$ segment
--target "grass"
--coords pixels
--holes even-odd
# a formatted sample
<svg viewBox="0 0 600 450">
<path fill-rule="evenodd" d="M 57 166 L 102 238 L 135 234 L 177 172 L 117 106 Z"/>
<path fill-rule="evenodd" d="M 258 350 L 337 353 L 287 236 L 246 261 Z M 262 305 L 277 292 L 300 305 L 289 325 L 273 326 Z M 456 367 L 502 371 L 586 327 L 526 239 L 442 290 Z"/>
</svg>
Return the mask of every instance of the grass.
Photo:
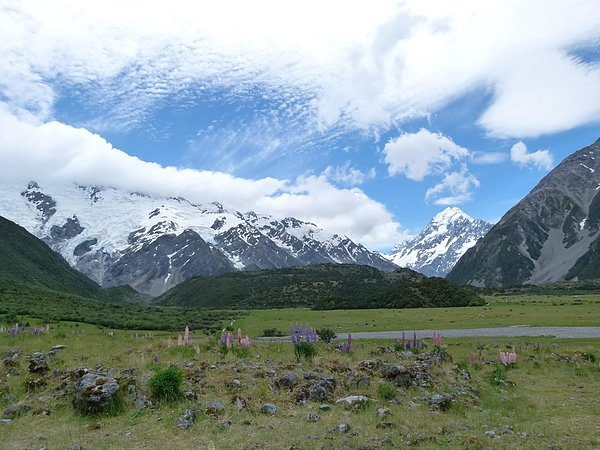
<svg viewBox="0 0 600 450">
<path fill-rule="evenodd" d="M 62 344 L 66 346 L 49 365 L 65 372 L 77 367 L 105 367 L 117 372 L 132 367 L 139 391 L 150 396 L 150 380 L 157 366 L 164 369 L 174 365 L 182 369 L 185 377 L 184 389 L 191 388 L 198 398 L 158 404 L 153 409 L 135 410 L 129 403 L 119 415 L 82 416 L 74 411 L 69 397 L 56 397 L 61 377 L 51 377 L 46 388 L 33 392 L 26 391 L 27 362 L 23 356 L 20 363 L 21 376 L 6 376 L 7 369 L 0 367 L 2 384 L 13 398 L 0 395 L 0 409 L 17 401 L 51 409 L 50 415 L 26 414 L 7 425 L 0 425 L 0 440 L 2 449 L 45 448 L 65 448 L 77 444 L 85 448 L 103 449 L 208 448 L 224 449 L 341 448 L 399 448 L 411 443 L 421 448 L 544 448 L 551 445 L 561 448 L 591 449 L 600 447 L 600 404 L 594 400 L 600 397 L 600 365 L 584 355 L 600 353 L 600 339 L 504 338 L 442 338 L 455 363 L 469 371 L 472 380 L 464 380 L 455 364 L 447 363 L 436 370 L 432 387 L 400 389 L 371 372 L 369 385 L 348 385 L 349 373 L 360 373 L 356 366 L 366 359 L 398 364 L 410 362 L 393 352 L 380 350 L 392 344 L 388 341 L 357 341 L 350 355 L 335 350 L 334 346 L 319 344 L 319 355 L 312 361 L 297 361 L 291 343 L 253 344 L 247 358 L 219 354 L 211 340 L 199 332 L 191 334 L 196 343 L 202 344 L 200 353 L 175 346 L 177 333 L 110 330 L 84 324 L 62 323 L 53 325 L 50 334 L 37 336 L 26 334 L 15 337 L 0 333 L 0 354 L 15 348 L 27 355 L 35 351 L 48 351 L 53 345 Z M 295 404 L 290 391 L 273 389 L 273 380 L 288 372 L 295 372 L 302 382 L 306 371 L 333 375 L 339 381 L 334 398 L 355 394 L 365 395 L 373 401 L 364 409 L 351 412 L 334 403 L 331 411 L 320 411 L 317 403 Z M 516 366 L 506 370 L 506 386 L 489 382 L 500 352 L 514 345 L 519 356 Z M 451 392 L 456 397 L 452 407 L 445 412 L 433 411 L 427 403 L 433 393 Z M 201 412 L 191 430 L 180 430 L 174 425 L 185 408 L 198 408 Z M 203 414 L 206 403 L 220 400 L 226 407 L 219 419 Z M 483 353 L 485 364 L 473 366 L 466 363 L 468 353 Z M 260 413 L 260 407 L 267 402 L 277 405 L 280 411 L 273 417 Z M 331 432 L 341 422 L 348 422 L 352 428 L 349 434 Z M 239 412 L 230 402 L 236 396 L 244 399 L 248 406 Z M 390 408 L 390 416 L 379 419 L 374 411 L 383 407 Z M 286 322 L 300 320 L 295 310 L 286 310 Z M 318 423 L 309 423 L 306 418 L 311 411 L 322 416 Z M 232 421 L 229 429 L 220 428 L 219 423 L 224 417 Z M 494 431 L 498 437 L 490 438 L 485 431 Z"/>
<path fill-rule="evenodd" d="M 290 321 L 308 322 L 315 328 L 330 328 L 339 333 L 347 332 L 428 329 L 440 329 L 494 327 L 518 325 L 543 326 L 598 326 L 600 322 L 600 294 L 588 295 L 550 296 L 532 295 L 490 296 L 486 298 L 488 305 L 479 307 L 429 308 L 411 309 L 384 309 L 316 311 L 308 309 L 296 309 L 292 311 L 286 309 L 254 310 L 247 311 L 247 315 L 236 320 L 236 326 L 240 326 L 252 336 L 261 336 L 264 329 L 275 328 L 288 335 Z"/>
</svg>

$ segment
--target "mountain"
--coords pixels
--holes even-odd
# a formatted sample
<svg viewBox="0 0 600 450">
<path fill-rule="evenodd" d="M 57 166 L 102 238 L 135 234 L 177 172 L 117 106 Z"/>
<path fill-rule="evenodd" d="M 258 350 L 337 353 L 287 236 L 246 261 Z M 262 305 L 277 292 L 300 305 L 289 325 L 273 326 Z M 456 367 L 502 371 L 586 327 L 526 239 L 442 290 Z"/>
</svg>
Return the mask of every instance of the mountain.
<svg viewBox="0 0 600 450">
<path fill-rule="evenodd" d="M 441 278 L 430 278 L 409 269 L 399 269 L 393 272 L 382 272 L 372 267 L 352 264 L 319 264 L 278 269 L 231 273 L 210 277 L 200 277 L 185 281 L 154 300 L 153 304 L 197 308 L 260 308 L 311 307 L 317 309 L 377 308 L 438 307 L 481 305 L 484 301 L 470 289 L 452 285 Z"/>
<path fill-rule="evenodd" d="M 409 268 L 429 276 L 445 277 L 463 254 L 492 228 L 492 224 L 478 219 L 473 219 L 457 207 L 449 207 L 436 215 L 418 236 L 400 243 L 386 257 L 399 266 Z"/>
<path fill-rule="evenodd" d="M 68 263 L 103 287 L 110 287 L 127 284 L 141 292 L 155 296 L 163 293 L 184 280 L 198 276 L 209 276 L 234 271 L 279 268 L 318 263 L 349 263 L 368 264 L 383 270 L 393 271 L 398 266 L 344 236 L 327 232 L 310 223 L 291 218 L 282 219 L 250 212 L 244 213 L 229 209 L 218 203 L 194 204 L 183 198 L 163 198 L 107 187 L 68 185 L 40 185 L 36 182 L 20 185 L 0 183 L 0 214 L 20 224 L 63 256 Z"/>
<path fill-rule="evenodd" d="M 465 253 L 450 273 L 448 279 L 457 283 L 496 287 L 526 284 L 542 285 L 565 280 L 586 280 L 600 277 L 600 139 L 593 144 L 570 155 L 540 181 L 538 185 L 514 207 L 508 211 L 477 245 Z"/>
<path fill-rule="evenodd" d="M 0 216 L 0 280 L 11 279 L 23 283 L 81 296 L 96 297 L 100 296 L 100 287 L 95 283 L 80 273 L 70 267 L 62 257 L 53 251 L 49 247 L 26 230 L 13 222 Z"/>
</svg>

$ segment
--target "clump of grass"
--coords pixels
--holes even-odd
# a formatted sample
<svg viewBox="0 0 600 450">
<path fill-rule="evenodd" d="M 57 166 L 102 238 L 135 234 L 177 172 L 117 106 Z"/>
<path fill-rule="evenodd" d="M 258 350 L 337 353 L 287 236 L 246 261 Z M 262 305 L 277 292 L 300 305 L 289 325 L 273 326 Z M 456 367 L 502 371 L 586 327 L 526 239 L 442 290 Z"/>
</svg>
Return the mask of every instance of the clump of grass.
<svg viewBox="0 0 600 450">
<path fill-rule="evenodd" d="M 388 383 L 383 383 L 378 385 L 377 391 L 379 396 L 386 400 L 391 400 L 397 397 L 397 392 L 396 388 L 392 385 Z"/>
<path fill-rule="evenodd" d="M 490 383 L 493 385 L 506 386 L 507 382 L 507 374 L 506 369 L 503 365 L 497 364 L 494 369 L 490 376 Z"/>
<path fill-rule="evenodd" d="M 318 350 L 315 344 L 306 341 L 302 341 L 294 346 L 294 354 L 298 360 L 303 359 L 307 361 L 311 361 L 318 354 Z"/>
<path fill-rule="evenodd" d="M 326 327 L 316 330 L 317 336 L 318 334 L 319 339 L 325 343 L 331 343 L 332 340 L 336 337 L 336 333 L 332 330 L 329 328 L 324 328 Z"/>
<path fill-rule="evenodd" d="M 157 369 L 155 374 L 149 379 L 149 385 L 153 397 L 157 400 L 163 402 L 174 402 L 182 397 L 181 386 L 183 379 L 183 373 L 181 369 L 172 365 L 166 369 Z"/>
</svg>

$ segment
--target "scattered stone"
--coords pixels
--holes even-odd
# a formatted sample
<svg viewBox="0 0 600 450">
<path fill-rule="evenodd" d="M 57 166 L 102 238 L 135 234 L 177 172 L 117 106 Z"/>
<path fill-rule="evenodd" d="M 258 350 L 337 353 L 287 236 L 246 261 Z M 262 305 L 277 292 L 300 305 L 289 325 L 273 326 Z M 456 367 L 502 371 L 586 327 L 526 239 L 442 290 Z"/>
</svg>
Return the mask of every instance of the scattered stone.
<svg viewBox="0 0 600 450">
<path fill-rule="evenodd" d="M 246 408 L 247 404 L 246 400 L 244 398 L 237 396 L 236 396 L 232 399 L 232 403 L 235 409 L 240 410 L 242 410 Z"/>
<path fill-rule="evenodd" d="M 263 414 L 273 415 L 277 413 L 278 411 L 278 407 L 272 404 L 268 403 L 266 404 L 264 404 L 261 408 L 261 412 L 265 413 Z"/>
<path fill-rule="evenodd" d="M 381 363 L 379 360 L 366 360 L 364 361 L 363 361 L 358 364 L 358 368 L 362 370 L 372 371 L 378 369 Z"/>
<path fill-rule="evenodd" d="M 40 352 L 35 352 L 27 358 L 30 362 L 28 368 L 30 373 L 36 373 L 41 374 L 46 373 L 49 369 L 48 361 L 49 357 L 47 354 Z"/>
<path fill-rule="evenodd" d="M 241 388 L 241 383 L 239 379 L 232 379 L 230 383 L 229 382 L 229 387 L 232 389 L 237 389 Z"/>
<path fill-rule="evenodd" d="M 51 351 L 55 351 L 62 350 L 66 348 L 66 346 L 61 344 L 60 344 L 53 346 L 51 349 Z"/>
<path fill-rule="evenodd" d="M 295 373 L 291 372 L 285 374 L 274 383 L 278 389 L 287 389 L 292 390 L 298 383 L 298 377 Z"/>
<path fill-rule="evenodd" d="M 102 423 L 100 422 L 96 422 L 92 424 L 91 423 L 90 428 L 93 430 L 100 430 L 102 427 Z"/>
<path fill-rule="evenodd" d="M 108 408 L 114 401 L 120 389 L 119 385 L 115 379 L 104 374 L 100 373 L 90 373 L 84 375 L 78 383 L 76 397 L 74 403 L 75 407 L 81 412 L 85 414 L 92 414 L 100 412 Z"/>
<path fill-rule="evenodd" d="M 323 404 L 319 405 L 319 410 L 324 411 L 330 411 L 332 408 L 333 407 L 329 404 Z"/>
<path fill-rule="evenodd" d="M 500 427 L 500 431 L 502 431 L 502 434 L 506 435 L 513 434 L 514 430 L 512 426 L 508 425 L 504 425 Z"/>
<path fill-rule="evenodd" d="M 14 367 L 10 370 L 9 374 L 10 376 L 15 377 L 19 376 L 21 375 L 21 371 L 18 368 Z"/>
<path fill-rule="evenodd" d="M 449 394 L 436 394 L 431 397 L 430 404 L 433 408 L 438 409 L 442 411 L 449 409 L 453 401 L 453 397 Z"/>
<path fill-rule="evenodd" d="M 11 350 L 3 356 L 2 362 L 4 367 L 7 368 L 15 368 L 19 366 L 20 362 L 20 353 L 18 350 L 14 349 L 12 350 Z"/>
<path fill-rule="evenodd" d="M 13 421 L 10 419 L 0 419 L 0 426 L 3 425 L 7 425 L 11 423 Z"/>
<path fill-rule="evenodd" d="M 495 431 L 491 430 L 489 430 L 484 433 L 486 437 L 490 438 L 492 439 L 496 437 L 496 435 Z"/>
<path fill-rule="evenodd" d="M 196 410 L 186 409 L 180 416 L 177 421 L 177 427 L 183 430 L 185 430 L 189 428 L 195 423 L 197 412 Z"/>
<path fill-rule="evenodd" d="M 245 419 L 242 423 L 242 424 L 247 426 L 252 425 L 252 421 L 249 419 Z"/>
<path fill-rule="evenodd" d="M 382 418 L 387 416 L 391 414 L 391 410 L 388 408 L 380 408 L 376 410 L 376 415 L 377 417 Z"/>
<path fill-rule="evenodd" d="M 4 410 L 2 414 L 2 418 L 7 419 L 14 419 L 25 414 L 30 411 L 31 411 L 32 407 L 26 404 L 18 403 L 19 404 L 12 405 L 8 407 Z"/>
<path fill-rule="evenodd" d="M 189 401 L 194 400 L 197 398 L 196 393 L 190 388 L 186 389 L 185 389 L 182 394 L 184 398 L 185 399 Z"/>
<path fill-rule="evenodd" d="M 67 449 L 70 450 L 83 450 L 83 449 L 80 445 L 76 444 L 71 446 Z"/>
<path fill-rule="evenodd" d="M 379 423 L 376 426 L 376 428 L 381 429 L 389 429 L 397 427 L 395 426 L 397 425 L 392 422 L 386 421 Z"/>
<path fill-rule="evenodd" d="M 384 436 L 379 437 L 379 442 L 384 445 L 391 445 L 393 441 L 392 440 L 391 436 L 387 435 L 382 435 Z"/>
<path fill-rule="evenodd" d="M 308 422 L 316 422 L 320 421 L 320 417 L 318 414 L 314 413 L 309 413 L 307 417 Z"/>
<path fill-rule="evenodd" d="M 227 430 L 230 428 L 232 423 L 231 420 L 227 419 L 223 419 L 219 421 L 217 426 L 222 429 Z"/>
<path fill-rule="evenodd" d="M 361 395 L 351 395 L 344 398 L 337 400 L 336 403 L 341 404 L 348 408 L 357 409 L 365 407 L 370 401 L 368 397 Z"/>
<path fill-rule="evenodd" d="M 355 372 L 351 372 L 346 375 L 346 378 L 344 382 L 345 386 L 349 389 L 356 389 L 367 388 L 371 385 L 371 380 L 369 376 Z"/>
<path fill-rule="evenodd" d="M 43 415 L 47 416 L 51 414 L 52 411 L 50 407 L 48 406 L 38 406 L 32 410 L 32 414 L 35 415 Z"/>
<path fill-rule="evenodd" d="M 317 382 L 312 388 L 309 392 L 309 399 L 312 401 L 327 401 L 331 399 L 335 390 L 337 386 L 337 380 L 332 377 L 324 377 Z"/>
<path fill-rule="evenodd" d="M 224 406 L 221 402 L 215 401 L 216 402 L 211 402 L 207 405 L 206 412 L 207 415 L 217 416 L 223 411 L 225 407 Z"/>
<path fill-rule="evenodd" d="M 336 426 L 335 431 L 339 432 L 340 433 L 347 433 L 350 431 L 351 427 L 348 423 L 341 423 Z"/>
</svg>

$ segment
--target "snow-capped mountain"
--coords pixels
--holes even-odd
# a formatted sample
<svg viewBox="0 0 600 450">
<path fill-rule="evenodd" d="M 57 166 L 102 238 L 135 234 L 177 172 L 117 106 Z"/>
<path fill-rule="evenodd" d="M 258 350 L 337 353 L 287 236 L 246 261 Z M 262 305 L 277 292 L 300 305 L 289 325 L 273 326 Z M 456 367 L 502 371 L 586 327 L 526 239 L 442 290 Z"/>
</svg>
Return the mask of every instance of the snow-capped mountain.
<svg viewBox="0 0 600 450">
<path fill-rule="evenodd" d="M 367 264 L 382 270 L 394 270 L 397 266 L 346 237 L 324 231 L 314 224 L 291 218 L 281 219 L 252 212 L 244 213 L 229 209 L 216 202 L 198 205 L 181 198 L 162 198 L 105 187 L 66 185 L 40 185 L 34 182 L 17 185 L 0 182 L 0 215 L 19 224 L 44 241 L 65 258 L 69 264 L 104 287 L 128 284 L 139 291 L 153 295 L 159 295 L 180 282 L 195 276 L 215 275 L 230 271 L 278 268 L 317 263 L 350 263 Z"/>
<path fill-rule="evenodd" d="M 415 270 L 429 276 L 445 277 L 463 254 L 491 229 L 492 224 L 481 220 L 472 218 L 457 207 L 449 207 L 436 215 L 422 232 L 418 236 L 398 244 L 387 256 L 395 264 Z"/>
</svg>

